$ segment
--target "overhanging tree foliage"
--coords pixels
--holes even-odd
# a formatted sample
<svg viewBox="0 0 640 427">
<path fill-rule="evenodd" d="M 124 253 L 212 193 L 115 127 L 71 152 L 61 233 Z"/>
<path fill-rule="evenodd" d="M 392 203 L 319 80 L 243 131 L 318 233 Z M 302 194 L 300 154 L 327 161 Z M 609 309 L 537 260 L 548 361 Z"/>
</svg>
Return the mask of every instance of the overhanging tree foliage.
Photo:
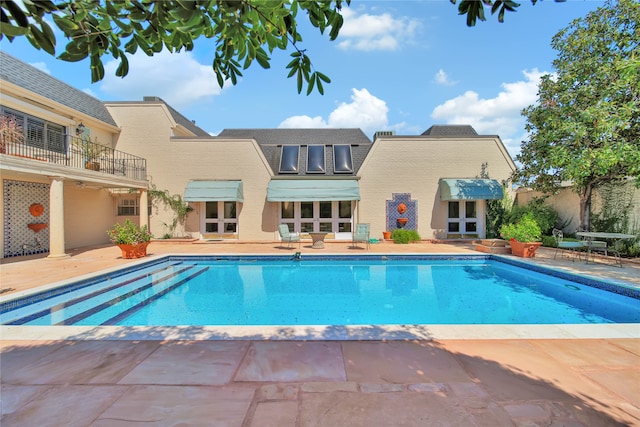
<svg viewBox="0 0 640 427">
<path fill-rule="evenodd" d="M 608 1 L 603 6 L 574 22 L 554 36 L 551 45 L 559 53 L 554 62 L 555 74 L 543 76 L 539 87 L 538 102 L 523 111 L 529 136 L 522 144 L 517 158 L 522 167 L 514 173 L 513 180 L 545 192 L 554 192 L 563 181 L 571 181 L 580 198 L 580 228 L 588 231 L 590 227 L 590 209 L 593 190 L 607 183 L 625 180 L 629 177 L 636 178 L 636 185 L 640 185 L 640 39 L 640 4 L 635 0 Z"/>
<path fill-rule="evenodd" d="M 296 77 L 298 94 L 306 84 L 307 96 L 316 88 L 321 95 L 330 78 L 315 70 L 305 50 L 297 47 L 303 40 L 297 29 L 299 13 L 305 13 L 310 23 L 322 33 L 328 29 L 330 40 L 335 40 L 343 24 L 341 9 L 343 4 L 349 5 L 351 0 L 103 0 L 70 0 L 55 2 L 48 0 L 1 0 L 0 5 L 0 41 L 4 36 L 10 41 L 24 35 L 36 49 L 41 49 L 62 60 L 74 62 L 90 58 L 92 82 L 101 81 L 104 76 L 103 56 L 109 54 L 120 62 L 115 74 L 121 77 L 127 76 L 129 68 L 127 54 L 133 54 L 140 50 L 150 56 L 165 49 L 171 52 L 190 51 L 194 48 L 194 41 L 202 37 L 215 40 L 215 52 L 212 65 L 220 87 L 228 80 L 234 85 L 242 72 L 256 62 L 263 68 L 270 68 L 270 56 L 276 49 L 292 51 L 288 77 Z M 467 16 L 467 25 L 474 26 L 477 19 L 485 20 L 485 6 L 498 15 L 498 21 L 503 22 L 505 11 L 514 11 L 520 5 L 510 0 L 461 0 L 458 6 L 459 14 Z M 50 21 L 60 30 L 68 41 L 62 53 L 56 54 L 56 39 Z"/>
</svg>

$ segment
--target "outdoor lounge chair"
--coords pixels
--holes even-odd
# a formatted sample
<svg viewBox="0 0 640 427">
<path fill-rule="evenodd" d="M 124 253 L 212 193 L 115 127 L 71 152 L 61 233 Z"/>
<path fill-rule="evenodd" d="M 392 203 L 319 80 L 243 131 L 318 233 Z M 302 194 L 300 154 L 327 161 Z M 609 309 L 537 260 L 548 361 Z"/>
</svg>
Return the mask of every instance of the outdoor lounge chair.
<svg viewBox="0 0 640 427">
<path fill-rule="evenodd" d="M 574 253 L 576 257 L 580 258 L 580 250 L 586 246 L 584 241 L 565 241 L 563 235 L 563 231 L 558 229 L 554 228 L 552 232 L 553 236 L 556 241 L 556 250 L 554 254 L 554 260 L 560 251 L 568 250 Z M 571 260 L 575 260 L 575 258 Z"/>
<path fill-rule="evenodd" d="M 365 223 L 361 224 L 357 224 L 355 232 L 353 235 L 353 246 L 358 248 L 357 243 L 365 243 L 367 249 L 369 249 L 370 241 L 370 225 Z"/>
<path fill-rule="evenodd" d="M 287 248 L 291 248 L 292 247 L 292 243 L 297 242 L 298 242 L 300 248 L 300 237 L 299 235 L 295 235 L 290 233 L 289 228 L 287 224 L 280 224 L 278 229 L 280 237 L 282 242 L 287 242 Z"/>
</svg>

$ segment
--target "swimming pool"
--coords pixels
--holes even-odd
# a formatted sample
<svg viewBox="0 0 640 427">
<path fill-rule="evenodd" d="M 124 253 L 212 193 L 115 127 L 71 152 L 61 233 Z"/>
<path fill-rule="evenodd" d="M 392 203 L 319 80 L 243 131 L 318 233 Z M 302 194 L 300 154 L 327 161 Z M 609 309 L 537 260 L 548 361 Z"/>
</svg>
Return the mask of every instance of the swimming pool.
<svg viewBox="0 0 640 427">
<path fill-rule="evenodd" d="M 493 256 L 389 256 L 372 255 L 355 257 L 343 256 L 314 256 L 296 260 L 289 257 L 259 256 L 172 256 L 28 296 L 1 302 L 0 307 L 1 324 L 5 325 L 148 326 L 277 325 L 395 325 L 416 324 L 467 325 L 490 324 L 599 324 L 640 322 L 640 292 L 636 289 Z"/>
</svg>

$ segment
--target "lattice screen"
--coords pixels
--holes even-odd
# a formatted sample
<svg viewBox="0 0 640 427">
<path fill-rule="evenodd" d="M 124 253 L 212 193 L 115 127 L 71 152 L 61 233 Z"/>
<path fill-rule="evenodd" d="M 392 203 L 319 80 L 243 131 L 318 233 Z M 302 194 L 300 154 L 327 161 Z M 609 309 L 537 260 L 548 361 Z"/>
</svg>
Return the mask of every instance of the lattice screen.
<svg viewBox="0 0 640 427">
<path fill-rule="evenodd" d="M 3 180 L 4 202 L 4 257 L 11 257 L 49 252 L 49 185 L 22 181 Z M 30 208 L 34 204 L 40 204 L 45 209 L 41 215 L 35 216 L 31 213 Z M 43 224 L 47 224 L 47 227 L 37 232 L 29 228 L 28 224 Z"/>
</svg>

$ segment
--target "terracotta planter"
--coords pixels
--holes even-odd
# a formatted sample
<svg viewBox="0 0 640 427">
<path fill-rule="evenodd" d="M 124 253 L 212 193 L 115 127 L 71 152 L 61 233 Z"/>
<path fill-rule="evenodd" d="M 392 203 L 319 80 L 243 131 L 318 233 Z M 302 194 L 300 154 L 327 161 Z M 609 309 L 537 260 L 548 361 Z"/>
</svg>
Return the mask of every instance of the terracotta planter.
<svg viewBox="0 0 640 427">
<path fill-rule="evenodd" d="M 511 240 L 510 242 L 511 250 L 512 254 L 518 256 L 525 258 L 534 257 L 537 250 L 542 244 L 541 242 L 522 242 Z"/>
<path fill-rule="evenodd" d="M 381 233 L 383 233 L 383 239 L 386 240 L 390 240 L 391 238 L 391 232 L 389 231 L 385 231 Z"/>
<path fill-rule="evenodd" d="M 398 217 L 397 222 L 400 226 L 400 227 L 404 227 L 407 223 L 408 222 L 408 218 L 399 218 Z"/>
<path fill-rule="evenodd" d="M 85 168 L 91 170 L 96 171 L 100 171 L 100 164 L 99 162 L 91 161 L 87 161 L 85 164 Z"/>
<path fill-rule="evenodd" d="M 30 229 L 37 233 L 41 231 L 43 229 L 48 227 L 47 223 L 32 223 L 27 225 Z"/>
<path fill-rule="evenodd" d="M 118 244 L 117 246 L 121 249 L 122 253 L 122 259 L 129 259 L 145 257 L 147 254 L 146 249 L 150 242 L 143 242 L 136 245 L 124 244 Z"/>
</svg>

